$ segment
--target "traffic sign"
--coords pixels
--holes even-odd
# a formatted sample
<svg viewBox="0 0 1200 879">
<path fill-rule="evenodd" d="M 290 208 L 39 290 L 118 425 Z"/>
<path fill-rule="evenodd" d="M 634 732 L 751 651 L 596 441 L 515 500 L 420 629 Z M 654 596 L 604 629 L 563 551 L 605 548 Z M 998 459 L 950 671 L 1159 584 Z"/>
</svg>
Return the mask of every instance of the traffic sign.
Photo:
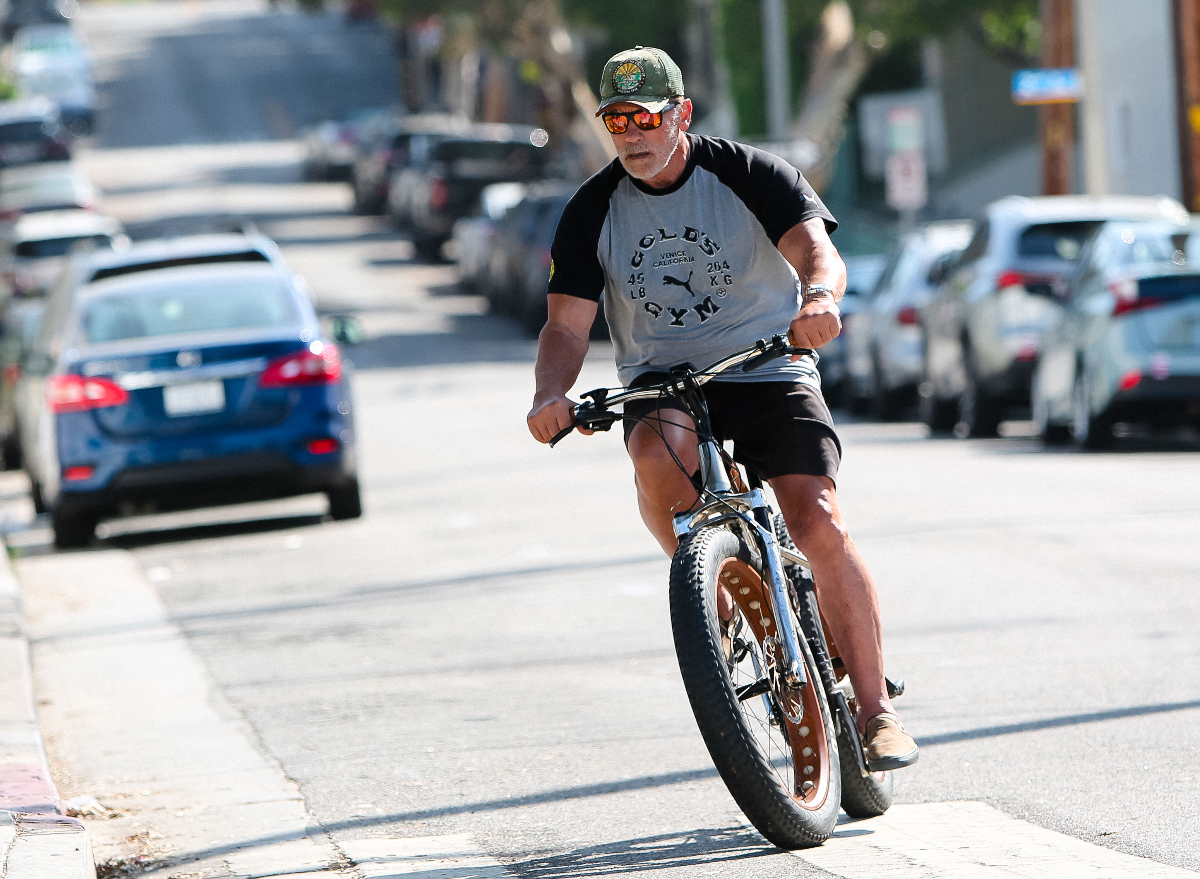
<svg viewBox="0 0 1200 879">
<path fill-rule="evenodd" d="M 1078 102 L 1083 96 L 1083 82 L 1078 68 L 1043 68 L 1019 70 L 1012 75 L 1012 96 L 1015 103 L 1022 105 L 1029 105 Z"/>
</svg>

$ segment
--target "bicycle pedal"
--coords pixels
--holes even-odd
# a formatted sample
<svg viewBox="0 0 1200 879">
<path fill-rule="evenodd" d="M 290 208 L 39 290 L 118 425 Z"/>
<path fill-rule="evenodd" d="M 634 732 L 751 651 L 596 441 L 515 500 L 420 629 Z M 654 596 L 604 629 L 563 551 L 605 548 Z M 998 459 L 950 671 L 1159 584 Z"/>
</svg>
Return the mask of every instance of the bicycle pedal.
<svg viewBox="0 0 1200 879">
<path fill-rule="evenodd" d="M 891 699 L 901 696 L 905 690 L 905 683 L 903 679 L 896 681 L 889 678 L 885 677 L 886 688 L 888 697 Z"/>
</svg>

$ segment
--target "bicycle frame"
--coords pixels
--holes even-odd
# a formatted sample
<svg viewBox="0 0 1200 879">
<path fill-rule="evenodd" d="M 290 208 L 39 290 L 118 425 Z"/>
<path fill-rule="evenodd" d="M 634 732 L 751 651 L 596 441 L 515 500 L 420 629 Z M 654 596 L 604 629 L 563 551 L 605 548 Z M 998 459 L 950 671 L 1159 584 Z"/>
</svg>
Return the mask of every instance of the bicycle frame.
<svg viewBox="0 0 1200 879">
<path fill-rule="evenodd" d="M 778 335 L 769 340 L 760 340 L 752 347 L 729 356 L 697 372 L 687 365 L 672 370 L 667 381 L 652 388 L 625 390 L 609 396 L 607 388 L 583 394 L 591 401 L 578 406 L 573 426 L 552 440 L 551 446 L 578 424 L 607 429 L 619 417 L 608 411 L 610 407 L 640 399 L 658 398 L 668 388 L 683 401 L 695 423 L 701 469 L 702 496 L 710 498 L 696 510 L 677 515 L 674 519 L 675 534 L 678 538 L 703 526 L 726 521 L 737 521 L 762 552 L 767 569 L 774 622 L 781 637 L 785 660 L 784 679 L 791 688 L 805 685 L 804 663 L 793 615 L 789 613 L 788 580 L 783 568 L 783 559 L 811 571 L 807 557 L 780 546 L 773 530 L 770 507 L 760 486 L 744 492 L 735 489 L 720 448 L 713 438 L 707 408 L 701 390 L 702 385 L 724 372 L 740 365 L 743 371 L 749 371 L 771 359 L 792 354 L 812 353 L 806 349 L 792 349 L 784 336 Z"/>
</svg>

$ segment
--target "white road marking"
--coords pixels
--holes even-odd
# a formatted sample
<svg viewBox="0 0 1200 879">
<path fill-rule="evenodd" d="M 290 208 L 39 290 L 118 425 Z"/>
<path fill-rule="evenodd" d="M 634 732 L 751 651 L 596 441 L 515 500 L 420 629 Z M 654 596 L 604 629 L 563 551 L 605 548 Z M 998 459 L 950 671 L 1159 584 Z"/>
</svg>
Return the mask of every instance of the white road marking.
<svg viewBox="0 0 1200 879">
<path fill-rule="evenodd" d="M 1016 879 L 1194 879 L 1200 874 L 1108 849 L 1016 819 L 980 802 L 950 802 L 894 806 L 880 818 L 841 824 L 834 837 L 819 848 L 794 853 L 798 858 L 844 879 Z"/>
<path fill-rule="evenodd" d="M 419 879 L 423 876 L 439 879 L 513 879 L 503 866 L 480 849 L 468 833 L 431 837 L 403 838 L 373 838 L 339 842 L 338 846 L 367 879 L 386 879 L 403 876 L 407 879 Z"/>
</svg>

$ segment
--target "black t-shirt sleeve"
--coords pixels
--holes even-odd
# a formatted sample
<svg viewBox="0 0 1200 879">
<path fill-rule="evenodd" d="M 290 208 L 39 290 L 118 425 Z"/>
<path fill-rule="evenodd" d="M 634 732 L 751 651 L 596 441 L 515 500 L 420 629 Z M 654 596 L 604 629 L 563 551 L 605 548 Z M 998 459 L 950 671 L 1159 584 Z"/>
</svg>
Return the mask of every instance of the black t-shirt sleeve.
<svg viewBox="0 0 1200 879">
<path fill-rule="evenodd" d="M 697 165 L 710 171 L 735 193 L 760 222 L 773 244 L 777 245 L 782 236 L 800 222 L 814 218 L 822 218 L 829 233 L 837 228 L 837 222 L 799 170 L 781 158 L 753 147 L 721 139 L 704 137 L 693 140 Z"/>
<path fill-rule="evenodd" d="M 598 256 L 599 239 L 608 211 L 610 198 L 623 170 L 611 164 L 584 183 L 567 204 L 558 223 L 551 248 L 551 274 L 547 288 L 549 293 L 563 294 L 598 302 L 605 287 L 605 274 Z"/>
</svg>

